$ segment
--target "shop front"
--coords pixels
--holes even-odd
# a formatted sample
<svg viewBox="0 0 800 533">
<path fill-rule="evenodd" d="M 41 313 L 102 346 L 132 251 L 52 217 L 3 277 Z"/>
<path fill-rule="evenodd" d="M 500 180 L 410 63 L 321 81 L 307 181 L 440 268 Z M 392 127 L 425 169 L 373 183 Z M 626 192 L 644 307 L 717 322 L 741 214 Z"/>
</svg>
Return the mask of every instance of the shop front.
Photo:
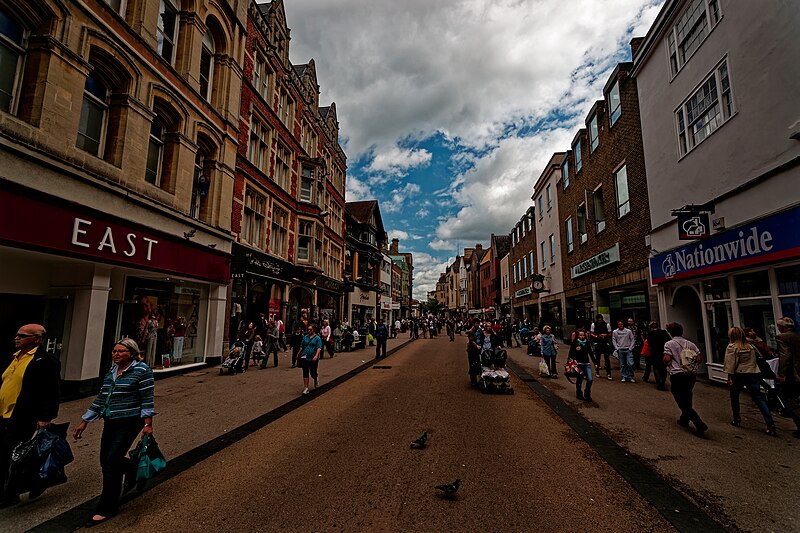
<svg viewBox="0 0 800 533">
<path fill-rule="evenodd" d="M 352 326 L 366 326 L 373 318 L 377 318 L 375 314 L 377 302 L 377 293 L 373 290 L 366 290 L 360 287 L 356 286 L 350 294 L 350 314 L 349 321 Z"/>
<path fill-rule="evenodd" d="M 771 348 L 776 349 L 776 320 L 784 315 L 800 322 L 800 207 L 794 207 L 771 216 L 759 219 L 655 256 L 650 261 L 652 280 L 656 285 L 660 312 L 667 322 L 679 322 L 684 326 L 685 336 L 696 343 L 705 353 L 709 378 L 724 382 L 728 376 L 722 371 L 729 327 L 752 327 Z"/>
<path fill-rule="evenodd" d="M 231 293 L 231 319 L 229 327 L 229 339 L 233 339 L 250 323 L 259 319 L 262 312 L 267 319 L 273 320 L 279 318 L 286 321 L 286 315 L 288 287 L 295 271 L 292 264 L 249 247 L 233 243 L 233 255 Z"/>
<path fill-rule="evenodd" d="M 534 325 L 538 323 L 539 313 L 538 292 L 533 291 L 531 287 L 525 287 L 514 292 L 512 300 L 512 317 L 514 321 L 527 320 Z"/>
<path fill-rule="evenodd" d="M 227 285 L 230 278 L 230 255 L 124 219 L 0 180 L 0 325 L 3 340 L 11 339 L 18 325 L 31 322 L 43 324 L 48 332 L 47 347 L 61 360 L 64 395 L 68 397 L 93 390 L 110 364 L 110 352 L 114 342 L 123 337 L 134 338 L 141 347 L 146 360 L 157 372 L 168 371 L 176 366 L 201 363 L 222 353 Z M 148 219 L 158 226 L 158 213 L 149 212 Z"/>
<path fill-rule="evenodd" d="M 342 298 L 345 291 L 345 283 L 325 276 L 319 276 L 316 281 L 318 306 L 321 317 L 329 320 L 331 324 L 337 324 L 341 319 L 341 312 Z"/>
</svg>

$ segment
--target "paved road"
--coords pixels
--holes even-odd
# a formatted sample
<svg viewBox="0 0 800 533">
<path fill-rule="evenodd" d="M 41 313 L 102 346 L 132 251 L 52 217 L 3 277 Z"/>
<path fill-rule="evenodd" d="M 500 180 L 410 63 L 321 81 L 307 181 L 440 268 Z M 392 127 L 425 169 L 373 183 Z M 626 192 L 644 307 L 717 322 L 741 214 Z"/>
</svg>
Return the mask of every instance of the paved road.
<svg viewBox="0 0 800 533">
<path fill-rule="evenodd" d="M 126 505 L 121 515 L 98 529 L 134 531 L 276 531 L 613 531 L 617 532 L 674 531 L 669 524 L 529 389 L 514 377 L 515 396 L 486 396 L 468 386 L 463 340 L 450 344 L 445 336 L 434 339 L 420 339 L 379 364 L 390 368 L 371 368 L 309 402 L 203 462 L 156 487 Z M 432 486 L 462 478 L 462 488 L 453 500 L 438 498 Z M 409 450 L 409 441 L 426 430 L 431 434 L 427 450 Z"/>
</svg>

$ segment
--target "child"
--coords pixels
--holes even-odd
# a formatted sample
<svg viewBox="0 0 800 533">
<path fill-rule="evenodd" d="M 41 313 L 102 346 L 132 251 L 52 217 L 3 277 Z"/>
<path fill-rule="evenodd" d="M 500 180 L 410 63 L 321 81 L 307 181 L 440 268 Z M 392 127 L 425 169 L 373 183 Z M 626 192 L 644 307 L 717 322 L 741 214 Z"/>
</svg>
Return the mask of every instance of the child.
<svg viewBox="0 0 800 533">
<path fill-rule="evenodd" d="M 256 335 L 251 351 L 254 362 L 254 364 L 258 362 L 263 356 L 263 343 L 262 339 L 260 335 Z M 245 359 L 245 371 L 249 366 L 250 354 L 246 354 Z"/>
</svg>

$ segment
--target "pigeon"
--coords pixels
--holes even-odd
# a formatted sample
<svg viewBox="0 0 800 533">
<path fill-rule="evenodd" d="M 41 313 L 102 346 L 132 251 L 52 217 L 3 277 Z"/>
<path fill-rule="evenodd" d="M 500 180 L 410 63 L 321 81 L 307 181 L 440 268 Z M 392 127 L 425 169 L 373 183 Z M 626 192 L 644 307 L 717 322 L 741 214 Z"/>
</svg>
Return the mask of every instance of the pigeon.
<svg viewBox="0 0 800 533">
<path fill-rule="evenodd" d="M 184 232 L 184 236 L 187 240 L 190 239 L 195 236 L 196 232 L 196 228 L 192 228 L 190 231 L 186 232 Z"/>
<path fill-rule="evenodd" d="M 451 484 L 447 484 L 435 486 L 434 488 L 441 491 L 447 496 L 454 495 L 458 491 L 461 484 L 461 479 L 457 479 Z"/>
<path fill-rule="evenodd" d="M 426 430 L 421 436 L 416 439 L 410 444 L 410 448 L 415 449 L 420 449 L 425 447 L 426 442 L 428 438 L 428 434 Z"/>
</svg>

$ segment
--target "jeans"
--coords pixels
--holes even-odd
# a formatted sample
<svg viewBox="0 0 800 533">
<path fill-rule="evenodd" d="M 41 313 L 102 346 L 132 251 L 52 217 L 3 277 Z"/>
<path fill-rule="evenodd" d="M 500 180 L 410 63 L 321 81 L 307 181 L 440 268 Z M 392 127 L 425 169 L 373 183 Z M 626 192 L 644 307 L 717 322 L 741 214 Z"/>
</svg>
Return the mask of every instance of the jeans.
<svg viewBox="0 0 800 533">
<path fill-rule="evenodd" d="M 105 419 L 100 448 L 100 460 L 103 478 L 103 488 L 97 508 L 97 514 L 104 516 L 109 516 L 117 513 L 122 486 L 122 479 L 130 460 L 126 455 L 142 428 L 144 423 L 140 417 L 128 417 L 120 419 Z"/>
<path fill-rule="evenodd" d="M 581 389 L 584 379 L 584 373 L 585 375 L 586 385 L 584 393 L 584 396 L 590 396 L 590 393 L 593 382 L 593 365 L 590 363 L 579 363 L 579 367 L 581 368 L 582 372 L 577 376 L 576 381 L 576 391 L 581 393 Z"/>
<path fill-rule="evenodd" d="M 514 333 L 514 338 L 516 345 L 516 347 L 520 347 L 521 345 L 521 341 L 520 334 L 517 332 Z"/>
<path fill-rule="evenodd" d="M 741 420 L 739 399 L 742 389 L 747 389 L 765 421 L 768 426 L 774 425 L 774 421 L 767 403 L 760 390 L 760 374 L 734 374 L 730 391 L 730 398 L 732 411 L 734 420 Z"/>
<path fill-rule="evenodd" d="M 376 337 L 376 358 L 386 357 L 387 343 L 387 337 Z"/>
<path fill-rule="evenodd" d="M 679 373 L 670 375 L 671 388 L 671 392 L 677 404 L 681 411 L 681 415 L 678 422 L 683 425 L 687 425 L 691 421 L 699 431 L 705 431 L 708 427 L 701 419 L 698 414 L 693 408 L 693 388 L 696 382 L 696 374 Z"/>
<path fill-rule="evenodd" d="M 260 364 L 260 368 L 266 368 L 270 353 L 274 354 L 273 355 L 273 359 L 274 367 L 278 367 L 278 356 L 279 346 L 277 341 L 271 341 L 266 344 L 267 347 L 262 360 Z"/>
<path fill-rule="evenodd" d="M 612 374 L 611 373 L 611 365 L 610 358 L 611 350 L 609 350 L 609 345 L 604 343 L 595 343 L 593 351 L 591 355 L 593 361 L 596 366 L 600 367 L 600 359 L 601 353 L 604 358 L 605 370 L 608 375 Z"/>
<path fill-rule="evenodd" d="M 630 380 L 634 378 L 633 365 L 633 354 L 631 349 L 627 348 L 621 348 L 617 350 L 617 352 L 619 358 L 621 379 L 626 379 Z"/>
</svg>

